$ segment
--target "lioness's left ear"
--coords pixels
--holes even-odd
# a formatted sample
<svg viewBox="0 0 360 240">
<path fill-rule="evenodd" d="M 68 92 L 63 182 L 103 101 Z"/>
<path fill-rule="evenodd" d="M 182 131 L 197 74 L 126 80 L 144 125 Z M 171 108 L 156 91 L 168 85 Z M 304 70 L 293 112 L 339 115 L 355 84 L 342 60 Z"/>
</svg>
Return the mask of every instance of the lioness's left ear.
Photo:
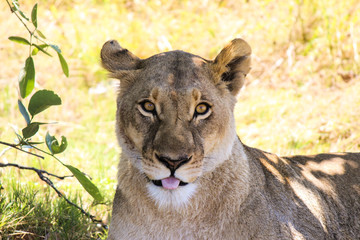
<svg viewBox="0 0 360 240">
<path fill-rule="evenodd" d="M 234 39 L 221 51 L 212 63 L 211 67 L 214 74 L 215 80 L 217 85 L 221 81 L 226 84 L 230 92 L 234 95 L 236 95 L 244 84 L 245 77 L 250 70 L 251 54 L 251 48 L 247 42 L 242 39 Z"/>
</svg>

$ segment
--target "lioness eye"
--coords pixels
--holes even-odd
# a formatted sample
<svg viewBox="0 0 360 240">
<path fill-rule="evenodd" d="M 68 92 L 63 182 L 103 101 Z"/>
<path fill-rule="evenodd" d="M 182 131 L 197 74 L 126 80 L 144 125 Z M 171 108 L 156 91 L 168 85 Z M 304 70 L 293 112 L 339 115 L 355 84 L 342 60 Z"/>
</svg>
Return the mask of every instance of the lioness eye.
<svg viewBox="0 0 360 240">
<path fill-rule="evenodd" d="M 156 111 L 155 112 L 155 107 L 154 103 L 153 103 L 149 101 L 145 101 L 141 103 L 140 104 L 142 108 L 145 112 L 153 113 L 153 115 Z"/>
<path fill-rule="evenodd" d="M 195 113 L 198 115 L 204 115 L 209 111 L 210 107 L 208 104 L 204 103 L 201 103 L 197 105 L 195 109 Z"/>
</svg>

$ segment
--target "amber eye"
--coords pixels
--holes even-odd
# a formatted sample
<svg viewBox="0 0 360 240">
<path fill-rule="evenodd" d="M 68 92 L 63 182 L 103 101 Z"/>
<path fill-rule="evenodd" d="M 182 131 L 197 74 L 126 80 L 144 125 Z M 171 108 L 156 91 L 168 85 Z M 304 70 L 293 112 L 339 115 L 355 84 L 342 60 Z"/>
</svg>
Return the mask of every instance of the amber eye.
<svg viewBox="0 0 360 240">
<path fill-rule="evenodd" d="M 210 107 L 208 104 L 204 103 L 201 103 L 197 105 L 195 109 L 195 113 L 198 115 L 204 115 L 209 111 Z"/>
<path fill-rule="evenodd" d="M 145 112 L 153 113 L 154 114 L 156 113 L 155 108 L 155 104 L 149 101 L 143 101 L 145 102 L 141 102 L 140 104 L 142 108 Z"/>
</svg>

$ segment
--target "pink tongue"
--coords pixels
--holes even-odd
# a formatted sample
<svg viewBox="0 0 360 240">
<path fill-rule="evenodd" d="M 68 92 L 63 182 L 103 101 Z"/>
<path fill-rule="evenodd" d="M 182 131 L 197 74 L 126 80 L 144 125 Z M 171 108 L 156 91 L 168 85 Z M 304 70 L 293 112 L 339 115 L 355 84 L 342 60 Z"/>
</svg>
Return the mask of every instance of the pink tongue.
<svg viewBox="0 0 360 240">
<path fill-rule="evenodd" d="M 180 180 L 174 177 L 169 177 L 161 180 L 162 184 L 162 186 L 166 189 L 175 189 L 179 186 Z"/>
</svg>

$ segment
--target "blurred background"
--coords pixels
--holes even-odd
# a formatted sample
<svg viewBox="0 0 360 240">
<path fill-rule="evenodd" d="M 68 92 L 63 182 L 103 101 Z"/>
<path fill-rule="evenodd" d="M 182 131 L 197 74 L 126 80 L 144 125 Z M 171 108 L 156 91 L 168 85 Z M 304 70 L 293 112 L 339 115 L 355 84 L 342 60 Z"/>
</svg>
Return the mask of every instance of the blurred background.
<svg viewBox="0 0 360 240">
<path fill-rule="evenodd" d="M 239 95 L 235 111 L 238 135 L 245 144 L 281 155 L 300 154 L 312 154 L 324 152 L 359 151 L 360 147 L 360 27 L 360 2 L 356 0 L 262 0 L 201 0 L 197 1 L 183 0 L 55 0 L 19 1 L 22 11 L 29 15 L 34 4 L 38 3 L 38 26 L 48 39 L 59 45 L 69 65 L 70 77 L 66 78 L 62 73 L 57 57 L 50 58 L 39 53 L 34 59 L 36 71 L 36 89 L 53 89 L 62 99 L 63 104 L 52 108 L 36 117 L 38 121 L 58 122 L 58 124 L 43 126 L 34 140 L 42 142 L 47 130 L 57 136 L 67 136 L 69 147 L 59 158 L 89 174 L 105 196 L 107 204 L 93 206 L 89 196 L 74 179 L 55 182 L 57 187 L 66 195 L 105 222 L 109 221 L 112 200 L 116 183 L 116 170 L 120 151 L 114 134 L 115 118 L 115 105 L 117 80 L 109 79 L 100 64 L 99 53 L 103 43 L 110 39 L 116 39 L 123 46 L 141 58 L 147 58 L 159 52 L 180 49 L 212 60 L 232 38 L 242 37 L 253 48 L 252 67 L 245 86 Z M 55 193 L 39 180 L 35 173 L 0 167 L 0 182 L 2 186 L 0 204 L 0 239 L 104 239 L 107 235 L 102 230 L 58 198 Z M 0 140 L 13 143 L 15 138 L 14 129 L 23 129 L 25 123 L 18 109 L 18 74 L 28 54 L 28 47 L 7 40 L 9 36 L 20 36 L 28 38 L 28 32 L 11 12 L 6 1 L 0 1 L 0 16 Z M 65 168 L 50 158 L 40 160 L 24 153 L 13 150 L 4 151 L 7 147 L 0 145 L 0 162 L 11 162 L 44 169 L 62 175 L 70 174 Z"/>
</svg>

